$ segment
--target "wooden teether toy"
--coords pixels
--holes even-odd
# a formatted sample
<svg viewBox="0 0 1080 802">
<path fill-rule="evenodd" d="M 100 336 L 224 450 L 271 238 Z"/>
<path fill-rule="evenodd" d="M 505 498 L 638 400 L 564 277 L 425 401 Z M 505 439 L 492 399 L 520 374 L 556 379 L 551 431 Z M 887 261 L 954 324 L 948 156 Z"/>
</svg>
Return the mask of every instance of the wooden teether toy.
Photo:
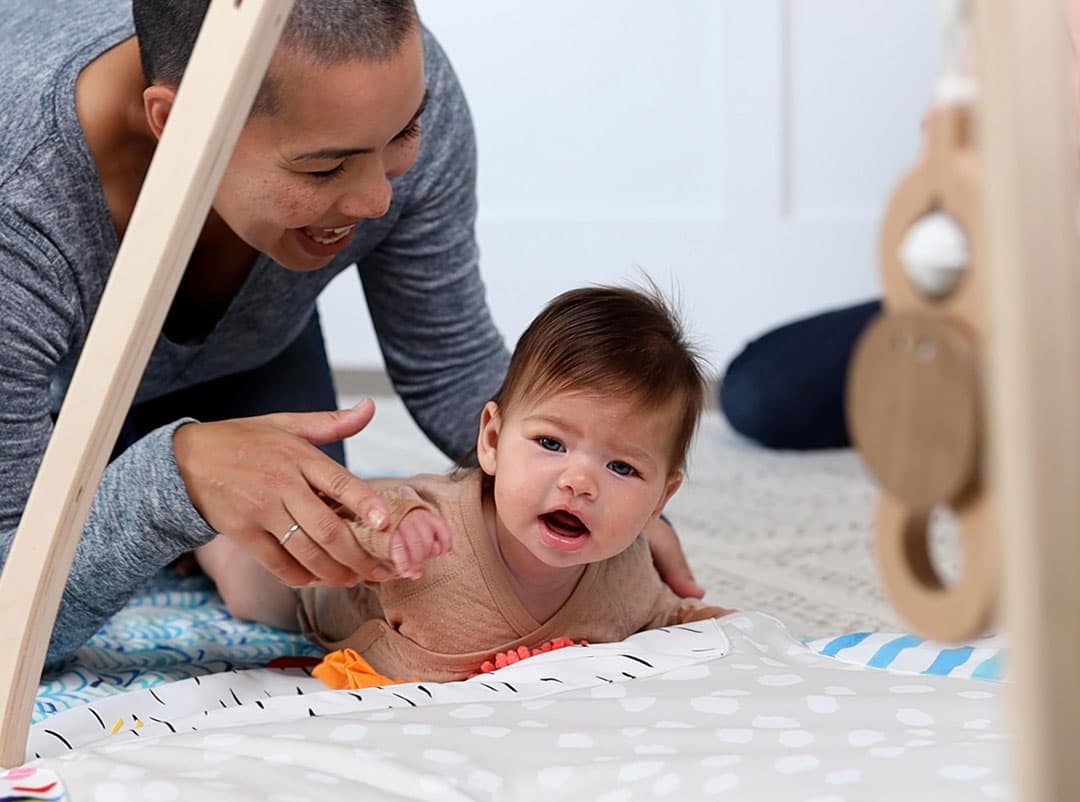
<svg viewBox="0 0 1080 802">
<path fill-rule="evenodd" d="M 881 239 L 880 265 L 885 309 L 862 336 L 853 356 L 848 385 L 848 418 L 853 439 L 882 489 L 876 525 L 876 553 L 880 576 L 895 607 L 917 633 L 938 640 L 962 640 L 982 634 L 990 624 L 996 607 L 1000 571 L 997 538 L 992 528 L 991 500 L 983 470 L 985 416 L 980 352 L 986 337 L 981 242 L 981 175 L 973 141 L 972 113 L 966 103 L 950 103 L 937 106 L 927 119 L 928 155 L 903 178 L 888 207 Z M 933 567 L 929 549 L 929 520 L 937 507 L 949 507 L 960 530 L 964 559 L 959 579 L 946 585 Z"/>
</svg>

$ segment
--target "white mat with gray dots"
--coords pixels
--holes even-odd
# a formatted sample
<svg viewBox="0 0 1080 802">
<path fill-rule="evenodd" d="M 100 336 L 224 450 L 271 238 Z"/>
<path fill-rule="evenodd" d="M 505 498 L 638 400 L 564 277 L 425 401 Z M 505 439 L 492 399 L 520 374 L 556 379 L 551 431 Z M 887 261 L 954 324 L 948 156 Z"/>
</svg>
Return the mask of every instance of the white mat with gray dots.
<svg viewBox="0 0 1080 802">
<path fill-rule="evenodd" d="M 46 757 L 13 775 L 10 783 L 67 790 L 69 799 L 252 799 L 292 802 L 338 797 L 371 800 L 598 800 L 624 802 L 670 797 L 811 802 L 1010 799 L 1004 776 L 1003 724 L 996 683 L 936 676 L 907 676 L 845 663 L 810 651 L 800 640 L 859 631 L 904 629 L 881 595 L 872 560 L 871 531 L 876 493 L 854 452 L 795 454 L 759 450 L 734 436 L 715 412 L 707 414 L 694 449 L 689 480 L 668 507 L 696 574 L 714 603 L 751 611 L 700 625 L 642 633 L 621 643 L 560 650 L 463 683 L 399 686 L 356 692 L 329 692 L 304 673 L 261 670 L 203 677 L 109 698 L 56 715 L 33 729 L 30 750 Z M 358 475 L 397 475 L 445 469 L 446 461 L 420 436 L 399 402 L 385 398 L 370 429 L 347 444 L 350 466 Z M 955 570 L 947 520 L 935 537 L 944 566 Z M 0 774 L 0 797 L 10 788 Z"/>
<path fill-rule="evenodd" d="M 639 634 L 620 644 L 602 644 L 555 651 L 469 681 L 439 685 L 403 685 L 364 691 L 323 691 L 309 678 L 283 694 L 250 703 L 251 687 L 238 687 L 242 704 L 206 710 L 207 694 L 231 700 L 238 676 L 225 674 L 203 679 L 200 701 L 172 686 L 132 693 L 125 710 L 143 709 L 142 723 L 109 736 L 102 728 L 115 711 L 65 712 L 54 722 L 71 742 L 92 741 L 73 752 L 40 740 L 56 756 L 36 763 L 37 779 L 58 778 L 74 800 L 241 799 L 300 802 L 333 798 L 373 800 L 598 800 L 618 802 L 664 798 L 825 802 L 941 800 L 952 802 L 1011 798 L 1004 776 L 999 684 L 953 678 L 904 676 L 844 663 L 812 653 L 771 616 L 748 613 L 693 625 Z M 101 704 L 116 707 L 125 697 L 110 697 Z"/>
</svg>

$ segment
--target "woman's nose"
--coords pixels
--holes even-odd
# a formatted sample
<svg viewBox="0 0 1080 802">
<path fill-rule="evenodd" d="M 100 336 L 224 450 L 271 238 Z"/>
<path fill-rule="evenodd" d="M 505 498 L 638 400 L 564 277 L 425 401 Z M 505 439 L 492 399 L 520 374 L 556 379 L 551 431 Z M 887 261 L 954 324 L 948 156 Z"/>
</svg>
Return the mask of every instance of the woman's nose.
<svg viewBox="0 0 1080 802">
<path fill-rule="evenodd" d="M 353 219 L 374 219 L 384 216 L 390 208 L 392 197 L 392 187 L 385 173 L 373 170 L 360 177 L 342 196 L 337 204 L 338 210 L 343 216 Z"/>
</svg>

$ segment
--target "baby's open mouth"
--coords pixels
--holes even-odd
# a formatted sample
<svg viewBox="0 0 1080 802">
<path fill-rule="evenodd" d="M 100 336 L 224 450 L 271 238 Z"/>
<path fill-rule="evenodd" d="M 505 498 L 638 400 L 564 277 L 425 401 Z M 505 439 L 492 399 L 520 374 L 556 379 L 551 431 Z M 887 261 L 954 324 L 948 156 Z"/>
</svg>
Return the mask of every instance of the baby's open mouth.
<svg viewBox="0 0 1080 802">
<path fill-rule="evenodd" d="M 577 537 L 589 534 L 589 529 L 576 515 L 564 510 L 558 510 L 541 515 L 542 520 L 555 534 L 565 537 Z"/>
</svg>

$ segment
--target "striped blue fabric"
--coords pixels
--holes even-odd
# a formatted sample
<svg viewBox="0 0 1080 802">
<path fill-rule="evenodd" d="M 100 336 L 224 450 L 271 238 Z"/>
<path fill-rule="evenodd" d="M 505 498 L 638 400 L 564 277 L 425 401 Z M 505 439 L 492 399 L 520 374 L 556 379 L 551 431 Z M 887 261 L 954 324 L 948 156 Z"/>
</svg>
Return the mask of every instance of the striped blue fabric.
<svg viewBox="0 0 1080 802">
<path fill-rule="evenodd" d="M 931 666 L 927 669 L 926 673 L 934 675 L 948 676 L 952 671 L 965 663 L 974 651 L 973 647 L 965 647 L 957 649 L 946 649 L 941 651 Z"/>
<path fill-rule="evenodd" d="M 1002 679 L 1005 671 L 1006 651 L 1004 639 L 998 635 L 975 640 L 960 646 L 929 641 L 909 634 L 857 632 L 835 637 L 808 640 L 807 646 L 818 653 L 850 663 L 905 673 L 969 678 L 996 681 Z"/>
<path fill-rule="evenodd" d="M 976 679 L 1000 679 L 1003 675 L 1004 669 L 1003 665 L 1004 657 L 1002 653 L 998 653 L 979 664 L 972 673 L 972 677 Z"/>
<path fill-rule="evenodd" d="M 826 656 L 835 656 L 840 651 L 857 645 L 869 636 L 871 633 L 853 633 L 836 638 L 829 642 L 821 649 L 821 653 Z"/>
<path fill-rule="evenodd" d="M 910 636 L 904 636 L 890 641 L 881 646 L 868 661 L 867 665 L 876 668 L 886 668 L 893 664 L 903 650 L 920 645 L 923 640 Z"/>
</svg>

